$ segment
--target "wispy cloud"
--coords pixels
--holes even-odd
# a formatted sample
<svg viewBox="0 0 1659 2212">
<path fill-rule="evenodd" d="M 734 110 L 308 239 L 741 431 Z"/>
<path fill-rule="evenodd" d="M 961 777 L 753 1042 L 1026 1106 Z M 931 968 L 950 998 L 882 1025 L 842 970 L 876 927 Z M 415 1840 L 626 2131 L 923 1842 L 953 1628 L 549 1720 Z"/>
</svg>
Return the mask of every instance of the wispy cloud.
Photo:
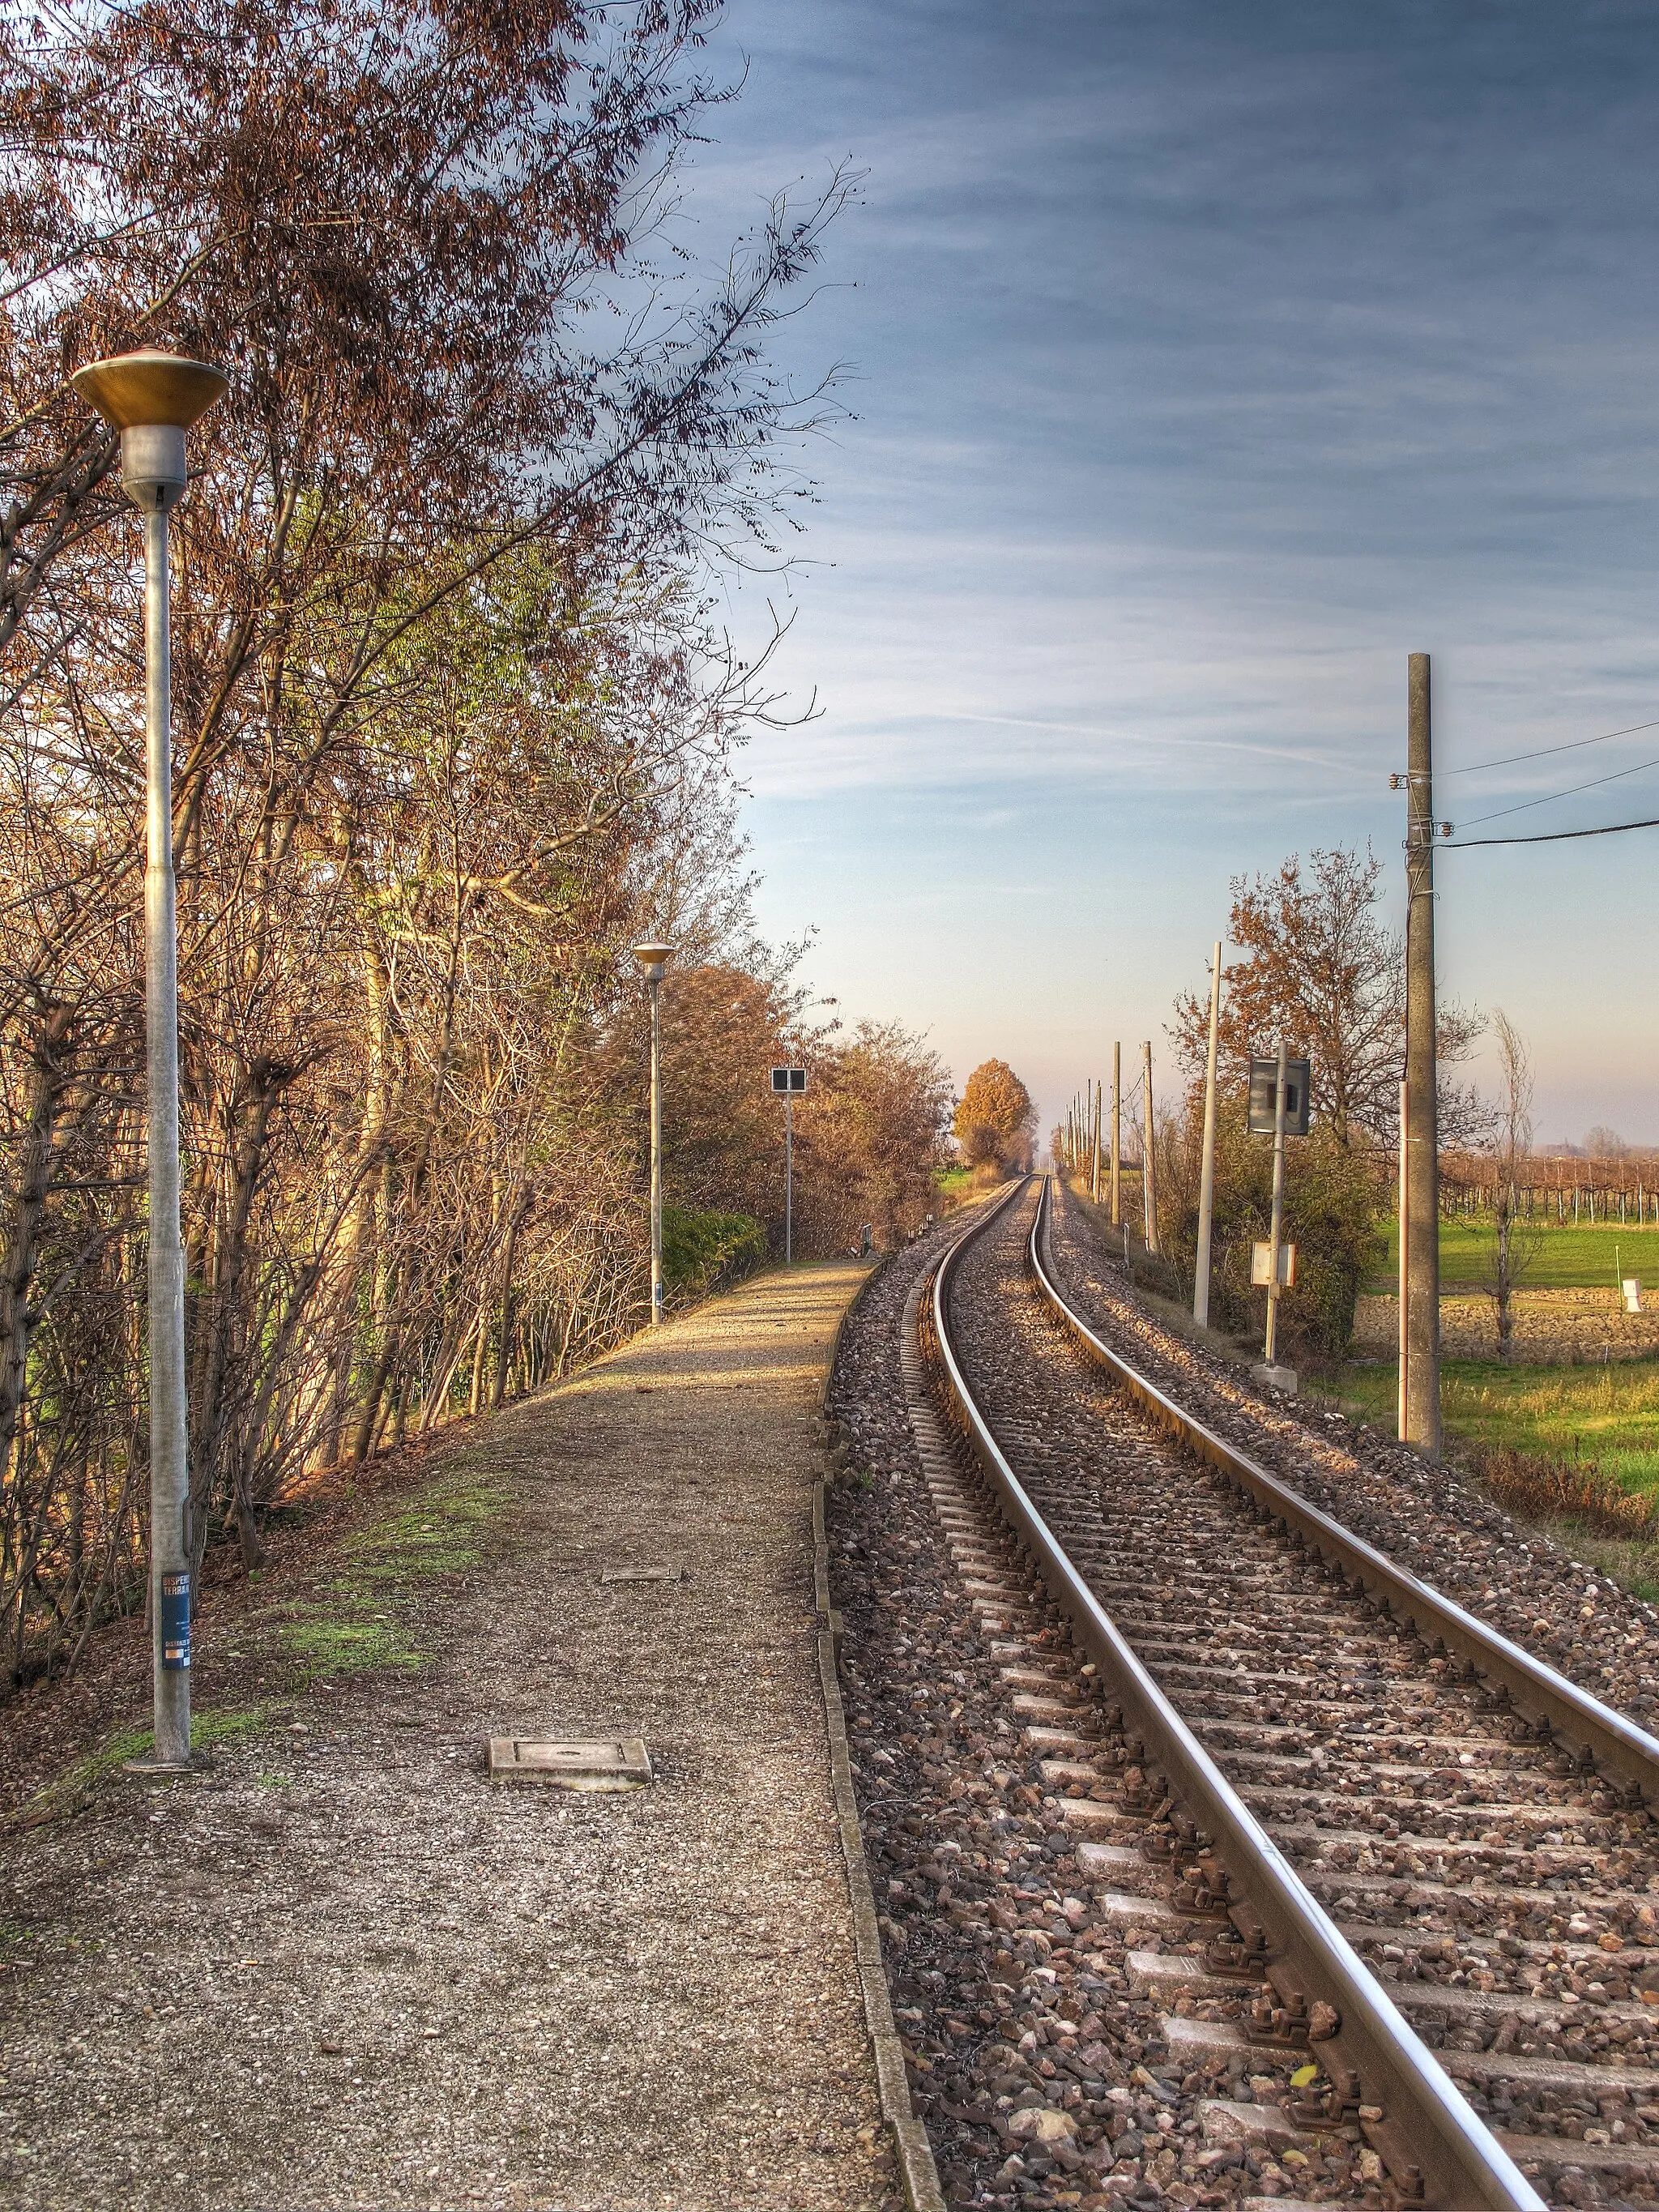
<svg viewBox="0 0 1659 2212">
<path fill-rule="evenodd" d="M 853 363 L 855 417 L 808 463 L 823 483 L 805 546 L 811 563 L 781 588 L 799 611 L 779 668 L 825 710 L 809 727 L 753 747 L 746 761 L 760 820 L 781 826 L 820 812 L 857 835 L 858 890 L 848 887 L 843 838 L 811 884 L 829 949 L 878 939 L 890 886 L 969 866 L 981 884 L 979 929 L 947 902 L 870 965 L 937 988 L 947 963 L 1018 977 L 1017 1019 L 1067 1026 L 1052 944 L 1006 967 L 996 932 L 1042 946 L 1040 901 L 1006 887 L 1056 884 L 1052 927 L 1066 941 L 1058 876 L 1028 863 L 1072 818 L 1094 825 L 1066 884 L 1092 911 L 1133 889 L 1149 927 L 1133 1019 L 1152 1027 L 1175 981 L 1190 980 L 1166 916 L 1223 901 L 1229 871 L 1327 836 L 1395 834 L 1387 787 L 1403 743 L 1404 662 L 1408 649 L 1435 653 L 1437 742 L 1448 765 L 1659 714 L 1659 65 L 1650 9 L 1445 7 L 1441 0 L 734 0 L 729 30 L 754 55 L 749 89 L 701 154 L 687 235 L 714 249 L 762 194 L 846 156 L 869 173 L 831 256 L 833 289 L 785 337 L 786 364 Z M 1626 1032 L 1625 946 L 1659 928 L 1659 872 L 1646 848 L 1522 878 L 1496 856 L 1442 889 L 1447 956 L 1466 994 L 1510 1000 L 1582 1066 L 1614 1064 L 1583 1025 L 1604 1000 L 1607 1038 Z M 1522 764 L 1480 784 L 1482 808 L 1557 788 L 1547 763 Z M 1615 902 L 1620 945 L 1565 960 L 1576 933 Z M 995 868 L 975 841 L 995 832 L 1019 855 Z M 1659 1043 L 1640 1058 L 1659 1097 Z"/>
</svg>

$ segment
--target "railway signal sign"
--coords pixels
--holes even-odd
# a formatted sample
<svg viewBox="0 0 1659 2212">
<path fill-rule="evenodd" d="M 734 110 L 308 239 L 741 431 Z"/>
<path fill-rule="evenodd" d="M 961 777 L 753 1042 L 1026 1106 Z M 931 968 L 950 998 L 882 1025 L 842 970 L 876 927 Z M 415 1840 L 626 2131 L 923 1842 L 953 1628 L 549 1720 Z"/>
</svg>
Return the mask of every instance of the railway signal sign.
<svg viewBox="0 0 1659 2212">
<path fill-rule="evenodd" d="M 1252 1245 L 1251 1283 L 1255 1286 L 1269 1286 L 1273 1280 L 1273 1245 L 1269 1240 L 1257 1240 Z M 1293 1243 L 1285 1243 L 1279 1247 L 1279 1284 L 1281 1290 L 1294 1286 L 1296 1248 Z"/>
<path fill-rule="evenodd" d="M 1249 1133 L 1271 1136 L 1276 1133 L 1275 1090 L 1278 1066 L 1277 1058 L 1252 1057 L 1250 1064 L 1248 1126 Z M 1303 1136 L 1310 1133 L 1310 1063 L 1307 1058 L 1286 1058 L 1284 1127 L 1285 1134 Z"/>
<path fill-rule="evenodd" d="M 773 1066 L 770 1071 L 772 1091 L 784 1097 L 786 1105 L 786 1264 L 793 1261 L 793 1104 L 794 1097 L 805 1091 L 807 1085 L 807 1072 L 804 1067 Z"/>
</svg>

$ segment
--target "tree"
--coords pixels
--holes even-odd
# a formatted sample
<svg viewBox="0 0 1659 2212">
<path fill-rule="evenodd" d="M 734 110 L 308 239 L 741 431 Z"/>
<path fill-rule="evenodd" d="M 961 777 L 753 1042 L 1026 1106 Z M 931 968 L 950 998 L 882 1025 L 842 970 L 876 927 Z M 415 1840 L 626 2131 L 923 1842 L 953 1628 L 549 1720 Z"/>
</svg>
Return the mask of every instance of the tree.
<svg viewBox="0 0 1659 2212">
<path fill-rule="evenodd" d="M 1036 1124 L 1036 1109 L 1024 1085 L 1007 1064 L 994 1058 L 979 1065 L 970 1074 L 953 1118 L 953 1133 L 970 1165 L 993 1164 L 1007 1173 L 1029 1166 Z"/>
<path fill-rule="evenodd" d="M 1515 1289 L 1536 1256 L 1542 1232 L 1521 1212 L 1517 1190 L 1532 1145 L 1533 1073 L 1525 1043 L 1505 1012 L 1500 1008 L 1493 1014 L 1492 1025 L 1498 1054 L 1499 1085 L 1491 1147 L 1494 1190 L 1495 1236 L 1487 1270 L 1487 1286 L 1496 1308 L 1498 1358 L 1507 1363 L 1513 1359 L 1513 1298 Z"/>
<path fill-rule="evenodd" d="M 1378 916 L 1382 864 L 1368 849 L 1363 859 L 1352 848 L 1313 851 L 1305 872 L 1299 854 L 1286 858 L 1273 878 L 1232 878 L 1229 938 L 1246 956 L 1225 967 L 1219 1042 L 1221 1064 L 1230 1083 L 1243 1082 L 1251 1054 L 1266 1054 L 1282 1036 L 1291 1052 L 1310 1058 L 1312 1104 L 1340 1146 L 1393 1142 L 1404 1058 L 1405 967 L 1403 942 L 1385 930 Z M 1207 1047 L 1208 999 L 1189 992 L 1179 998 L 1170 1032 L 1190 1085 L 1201 1085 Z M 1438 1053 L 1443 1066 L 1462 1058 L 1480 1030 L 1480 1020 L 1454 1006 L 1439 1009 Z M 1471 1095 L 1443 1085 L 1441 1140 L 1454 1143 L 1471 1126 Z"/>
<path fill-rule="evenodd" d="M 812 1071 L 812 1086 L 798 1121 L 799 1159 L 804 1171 L 800 1216 L 813 1249 L 830 1253 L 854 1248 L 862 1225 L 869 1224 L 878 1249 L 891 1249 L 920 1232 L 937 1203 L 937 1176 L 945 1159 L 945 1139 L 951 1109 L 951 1085 L 943 1063 L 924 1041 L 896 1023 L 864 1021 L 847 1041 L 824 1048 Z"/>
<path fill-rule="evenodd" d="M 702 960 L 747 958 L 747 891 L 729 828 L 730 754 L 766 707 L 707 619 L 695 579 L 711 549 L 772 528 L 783 493 L 766 449 L 803 416 L 763 356 L 781 295 L 811 264 L 841 189 L 769 213 L 712 281 L 658 235 L 676 162 L 719 93 L 702 72 L 708 0 L 622 9 L 561 0 L 479 9 L 446 0 L 204 0 L 186 9 L 70 1 L 0 21 L 0 860 L 10 900 L 0 961 L 0 1608 L 16 1671 L 76 1646 L 91 1619 L 139 1591 L 143 1539 L 143 638 L 133 520 L 111 476 L 115 445 L 65 385 L 67 366 L 138 343 L 202 354 L 231 372 L 231 392 L 191 453 L 199 481 L 175 520 L 175 789 L 193 1512 L 197 1547 L 230 1526 L 257 1559 L 256 1512 L 289 1481 L 565 1370 L 639 1312 L 646 1237 L 636 1085 L 609 1086 L 606 1041 L 640 1009 L 629 941 L 696 908 Z"/>
</svg>

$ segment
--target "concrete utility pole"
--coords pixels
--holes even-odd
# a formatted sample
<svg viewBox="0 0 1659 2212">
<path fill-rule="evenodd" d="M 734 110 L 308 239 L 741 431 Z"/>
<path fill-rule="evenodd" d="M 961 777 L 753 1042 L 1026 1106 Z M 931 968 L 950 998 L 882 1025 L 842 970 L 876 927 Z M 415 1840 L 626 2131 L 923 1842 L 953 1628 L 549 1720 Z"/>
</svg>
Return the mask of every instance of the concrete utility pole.
<svg viewBox="0 0 1659 2212">
<path fill-rule="evenodd" d="M 1150 1039 L 1143 1046 L 1144 1130 L 1142 1179 L 1145 1221 L 1145 1243 L 1147 1252 L 1156 1256 L 1159 1251 L 1157 1214 L 1152 1052 Z"/>
<path fill-rule="evenodd" d="M 1121 1225 L 1121 1043 L 1115 1042 L 1113 1048 L 1113 1101 L 1110 1125 L 1110 1220 L 1114 1228 Z"/>
<path fill-rule="evenodd" d="M 1102 1121 L 1103 1102 L 1101 1084 L 1097 1079 L 1093 1085 L 1093 1117 L 1092 1137 L 1091 1200 L 1094 1204 L 1098 1205 L 1100 1195 L 1102 1155 Z"/>
<path fill-rule="evenodd" d="M 1409 1367 L 1409 1284 L 1405 1225 L 1407 1215 L 1408 1146 L 1409 1113 L 1407 1085 L 1402 1080 L 1399 1087 L 1399 1141 L 1398 1190 L 1399 1243 L 1398 1259 L 1398 1359 L 1397 1436 L 1403 1440 L 1407 1433 L 1407 1397 Z"/>
<path fill-rule="evenodd" d="M 1217 941 L 1214 949 L 1207 1053 L 1194 1311 L 1195 1320 L 1201 1327 L 1208 1324 L 1214 1176 L 1219 1007 L 1220 1004 L 1222 942 Z"/>
<path fill-rule="evenodd" d="M 149 1601 L 152 1640 L 154 1742 L 151 1758 L 132 1763 L 144 1770 L 170 1771 L 188 1765 L 191 1755 L 191 1546 L 185 1331 L 185 1267 L 180 1223 L 176 896 L 172 792 L 168 516 L 187 487 L 186 430 L 226 392 L 228 379 L 210 365 L 157 351 L 140 351 L 89 364 L 71 378 L 77 392 L 121 433 L 122 488 L 144 519 L 147 707 L 145 900 L 150 1515 Z"/>
<path fill-rule="evenodd" d="M 1278 1047 L 1274 1119 L 1273 1170 L 1270 1236 L 1270 1269 L 1263 1362 L 1269 1369 L 1275 1365 L 1277 1316 L 1280 1289 L 1285 1148 L 1286 1073 L 1286 1046 L 1282 1036 Z"/>
<path fill-rule="evenodd" d="M 1402 1224 L 1409 1309 L 1405 1439 L 1437 1462 L 1443 1451 L 1440 1401 L 1437 1038 L 1432 852 L 1433 822 L 1430 656 L 1413 653 L 1408 659 L 1407 1009 L 1407 1168 L 1406 1218 Z"/>
</svg>

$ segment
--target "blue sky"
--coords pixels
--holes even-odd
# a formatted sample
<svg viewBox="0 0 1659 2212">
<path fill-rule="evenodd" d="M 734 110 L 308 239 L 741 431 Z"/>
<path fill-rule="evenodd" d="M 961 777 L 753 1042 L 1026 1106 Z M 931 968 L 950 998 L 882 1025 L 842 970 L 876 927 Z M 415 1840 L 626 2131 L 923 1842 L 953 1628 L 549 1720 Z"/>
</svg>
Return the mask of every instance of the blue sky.
<svg viewBox="0 0 1659 2212">
<path fill-rule="evenodd" d="M 1012 1060 L 1051 1113 L 1121 1039 L 1155 1039 L 1226 922 L 1229 878 L 1322 844 L 1372 841 L 1397 903 L 1407 653 L 1433 654 L 1439 812 L 1460 822 L 1659 757 L 1659 729 L 1486 775 L 1451 770 L 1659 718 L 1659 29 L 1646 6 L 1231 4 L 733 0 L 714 60 L 748 76 L 690 173 L 684 234 L 712 256 L 779 186 L 811 187 L 839 161 L 866 173 L 861 200 L 836 227 L 819 296 L 781 337 L 782 359 L 802 380 L 840 360 L 850 417 L 806 455 L 821 491 L 790 576 L 732 590 L 732 621 L 749 635 L 767 589 L 796 619 L 778 665 L 797 705 L 816 690 L 821 716 L 746 757 L 763 921 L 778 939 L 817 926 L 811 976 L 851 1015 L 896 1016 L 927 1030 L 959 1077 L 991 1053 Z M 1659 830 L 1615 839 L 1442 856 L 1438 881 L 1443 987 L 1511 1016 L 1534 1048 L 1540 1135 L 1578 1137 L 1594 1121 L 1659 1143 Z M 1659 767 L 1516 817 L 1510 827 L 1557 830 L 1659 812 Z"/>
</svg>

